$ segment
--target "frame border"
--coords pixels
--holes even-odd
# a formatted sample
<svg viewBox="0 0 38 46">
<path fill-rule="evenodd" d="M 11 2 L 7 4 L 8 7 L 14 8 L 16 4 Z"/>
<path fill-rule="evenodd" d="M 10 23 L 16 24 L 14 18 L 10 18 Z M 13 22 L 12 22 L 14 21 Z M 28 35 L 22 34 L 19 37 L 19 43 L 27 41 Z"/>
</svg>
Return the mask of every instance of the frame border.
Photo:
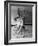
<svg viewBox="0 0 38 46">
<path fill-rule="evenodd" d="M 30 43 L 34 44 L 33 43 L 37 43 L 37 2 L 25 1 L 4 1 L 4 43 L 6 45 L 18 44 L 32 44 Z M 34 41 L 32 42 L 20 42 L 12 43 L 8 43 L 8 4 L 9 2 L 16 3 L 31 3 L 36 4 L 36 9 L 35 7 L 36 12 L 34 13 L 36 14 L 35 17 L 36 15 L 35 22 L 35 31 L 36 29 L 35 34 L 35 42 Z M 6 30 L 5 29 L 5 18 L 6 20 Z M 5 17 L 6 14 L 6 18 Z M 6 32 L 5 34 L 5 30 Z"/>
</svg>

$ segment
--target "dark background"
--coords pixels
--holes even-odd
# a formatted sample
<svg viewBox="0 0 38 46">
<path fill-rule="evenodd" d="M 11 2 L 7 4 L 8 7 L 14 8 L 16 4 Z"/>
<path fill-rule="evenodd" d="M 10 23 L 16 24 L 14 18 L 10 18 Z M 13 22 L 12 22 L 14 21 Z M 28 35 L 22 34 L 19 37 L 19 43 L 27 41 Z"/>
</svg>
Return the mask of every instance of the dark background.
<svg viewBox="0 0 38 46">
<path fill-rule="evenodd" d="M 18 8 L 18 14 L 20 18 L 20 16 L 23 17 L 23 23 L 26 24 L 32 24 L 32 7 L 30 11 L 30 8 L 29 10 L 24 8 Z"/>
</svg>

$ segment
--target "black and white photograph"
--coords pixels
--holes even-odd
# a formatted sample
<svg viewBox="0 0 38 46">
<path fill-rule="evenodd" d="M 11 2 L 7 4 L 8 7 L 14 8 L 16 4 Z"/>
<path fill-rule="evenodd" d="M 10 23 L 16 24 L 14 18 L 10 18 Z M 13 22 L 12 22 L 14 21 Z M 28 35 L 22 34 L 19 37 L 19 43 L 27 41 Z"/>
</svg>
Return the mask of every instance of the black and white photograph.
<svg viewBox="0 0 38 46">
<path fill-rule="evenodd" d="M 23 38 L 28 37 L 32 37 L 32 7 L 26 6 L 28 7 L 16 6 L 11 6 L 11 38 Z"/>
<path fill-rule="evenodd" d="M 10 43 L 14 44 L 18 43 L 16 44 L 23 43 L 36 43 L 37 41 L 37 33 L 36 35 L 37 31 L 37 28 L 36 30 L 37 26 L 36 27 L 37 23 L 37 19 L 36 21 L 37 13 L 37 2 L 29 2 L 15 1 L 8 1 L 6 2 L 5 0 L 4 7 L 5 11 L 4 9 L 5 13 L 5 16 L 4 14 L 5 18 L 5 32 L 4 36 L 5 40 L 4 38 L 5 42 L 4 40 L 5 44 L 12 44 Z"/>
</svg>

